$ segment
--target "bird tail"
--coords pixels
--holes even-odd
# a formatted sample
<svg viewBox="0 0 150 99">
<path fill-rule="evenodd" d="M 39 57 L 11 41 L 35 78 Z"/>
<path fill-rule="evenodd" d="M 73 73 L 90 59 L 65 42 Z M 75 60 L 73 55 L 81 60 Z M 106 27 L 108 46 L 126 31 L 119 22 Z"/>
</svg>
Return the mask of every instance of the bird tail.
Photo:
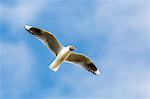
<svg viewBox="0 0 150 99">
<path fill-rule="evenodd" d="M 60 67 L 60 66 L 62 62 L 58 61 L 55 59 L 49 66 L 49 67 L 51 70 L 56 72 Z"/>
</svg>

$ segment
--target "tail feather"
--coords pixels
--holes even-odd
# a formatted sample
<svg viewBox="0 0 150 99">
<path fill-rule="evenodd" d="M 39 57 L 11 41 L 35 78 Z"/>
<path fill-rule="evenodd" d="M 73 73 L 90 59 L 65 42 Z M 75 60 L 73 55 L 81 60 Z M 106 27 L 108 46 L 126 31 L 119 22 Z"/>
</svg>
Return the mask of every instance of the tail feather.
<svg viewBox="0 0 150 99">
<path fill-rule="evenodd" d="M 56 72 L 60 67 L 61 64 L 62 63 L 56 60 L 54 60 L 49 66 L 49 67 L 51 70 Z"/>
<path fill-rule="evenodd" d="M 60 66 L 60 65 L 56 67 L 54 67 L 50 65 L 49 67 L 51 70 L 57 72 L 55 71 L 59 71 L 58 70 Z"/>
</svg>

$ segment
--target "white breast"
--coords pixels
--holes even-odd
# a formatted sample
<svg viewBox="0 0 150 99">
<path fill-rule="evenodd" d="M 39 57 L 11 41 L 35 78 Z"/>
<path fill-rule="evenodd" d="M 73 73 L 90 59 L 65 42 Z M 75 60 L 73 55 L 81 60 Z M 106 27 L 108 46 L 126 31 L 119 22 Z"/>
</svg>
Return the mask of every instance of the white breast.
<svg viewBox="0 0 150 99">
<path fill-rule="evenodd" d="M 68 56 L 69 56 L 71 51 L 70 51 L 68 47 L 64 47 L 58 54 L 56 58 L 57 60 L 62 61 L 66 60 Z"/>
<path fill-rule="evenodd" d="M 50 64 L 49 68 L 53 70 L 53 71 L 57 71 L 62 63 L 65 61 L 70 54 L 71 51 L 70 51 L 68 47 L 64 47 L 58 54 L 55 60 Z"/>
</svg>

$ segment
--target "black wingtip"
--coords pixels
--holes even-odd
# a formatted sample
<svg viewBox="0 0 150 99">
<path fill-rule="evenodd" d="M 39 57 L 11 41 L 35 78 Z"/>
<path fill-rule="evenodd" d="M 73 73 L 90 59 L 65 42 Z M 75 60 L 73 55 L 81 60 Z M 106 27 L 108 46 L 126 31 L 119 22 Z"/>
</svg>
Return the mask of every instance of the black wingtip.
<svg viewBox="0 0 150 99">
<path fill-rule="evenodd" d="M 25 25 L 24 28 L 28 31 L 33 27 L 30 25 Z"/>
</svg>

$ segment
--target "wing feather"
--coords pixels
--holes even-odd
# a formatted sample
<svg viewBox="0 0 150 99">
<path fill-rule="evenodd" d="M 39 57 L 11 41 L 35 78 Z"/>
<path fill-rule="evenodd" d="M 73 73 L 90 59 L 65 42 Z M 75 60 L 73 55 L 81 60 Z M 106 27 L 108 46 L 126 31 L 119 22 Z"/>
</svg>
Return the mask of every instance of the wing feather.
<svg viewBox="0 0 150 99">
<path fill-rule="evenodd" d="M 63 46 L 56 38 L 52 33 L 45 30 L 40 29 L 35 27 L 29 26 L 25 26 L 25 29 L 33 35 L 38 39 L 44 43 L 53 53 L 57 56 L 57 55 L 63 47 Z"/>
<path fill-rule="evenodd" d="M 66 60 L 66 61 L 71 63 L 80 65 L 86 69 L 87 70 L 93 73 L 94 74 L 98 75 L 99 73 L 99 71 L 92 61 L 86 56 L 85 55 L 73 52 L 71 52 L 71 53 L 67 59 Z"/>
</svg>

